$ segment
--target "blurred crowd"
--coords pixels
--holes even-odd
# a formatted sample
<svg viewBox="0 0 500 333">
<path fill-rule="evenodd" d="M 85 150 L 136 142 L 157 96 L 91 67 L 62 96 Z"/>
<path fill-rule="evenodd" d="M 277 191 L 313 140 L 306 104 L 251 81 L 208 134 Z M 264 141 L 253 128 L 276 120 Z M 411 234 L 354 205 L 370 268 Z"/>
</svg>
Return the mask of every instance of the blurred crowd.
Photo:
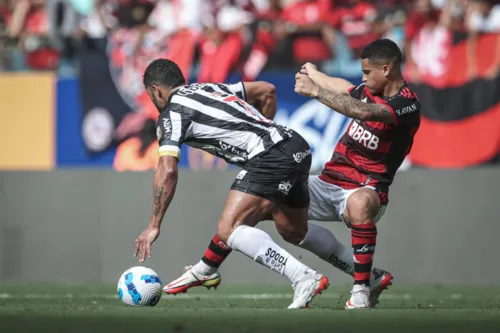
<svg viewBox="0 0 500 333">
<path fill-rule="evenodd" d="M 344 76 L 359 76 L 359 54 L 364 45 L 381 37 L 393 39 L 404 50 L 405 62 L 416 81 L 423 71 L 440 73 L 439 63 L 445 55 L 440 51 L 451 38 L 447 32 L 462 33 L 473 43 L 478 33 L 500 33 L 500 0 L 211 0 L 0 0 L 0 70 L 8 71 L 31 70 L 59 70 L 61 74 L 78 74 L 78 54 L 81 49 L 90 45 L 102 46 L 117 66 L 132 62 L 146 61 L 156 56 L 167 56 L 177 61 L 187 76 L 193 77 L 200 82 L 214 81 L 223 83 L 231 71 L 242 72 L 244 80 L 254 80 L 263 69 L 293 69 L 307 61 L 314 62 L 327 73 Z M 500 42 L 492 49 L 500 58 Z M 474 76 L 474 68 L 469 68 L 470 74 Z M 475 57 L 473 47 L 469 57 Z"/>
</svg>

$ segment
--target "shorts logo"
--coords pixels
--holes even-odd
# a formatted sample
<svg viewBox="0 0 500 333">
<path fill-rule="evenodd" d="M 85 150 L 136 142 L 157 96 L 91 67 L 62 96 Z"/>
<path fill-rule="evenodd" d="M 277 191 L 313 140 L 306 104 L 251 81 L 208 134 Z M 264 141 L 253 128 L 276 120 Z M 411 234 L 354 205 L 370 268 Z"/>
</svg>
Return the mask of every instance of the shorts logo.
<svg viewBox="0 0 500 333">
<path fill-rule="evenodd" d="M 236 179 L 241 180 L 244 178 L 247 173 L 247 171 L 246 170 L 242 170 L 237 174 Z"/>
<path fill-rule="evenodd" d="M 289 192 L 293 185 L 292 185 L 290 181 L 282 181 L 279 185 L 278 187 L 279 191 L 283 192 L 284 194 L 288 195 Z"/>
<path fill-rule="evenodd" d="M 311 155 L 311 149 L 307 149 L 309 150 L 302 151 L 294 154 L 293 155 L 294 160 L 298 163 L 301 163 L 303 159 L 310 155 Z"/>
</svg>

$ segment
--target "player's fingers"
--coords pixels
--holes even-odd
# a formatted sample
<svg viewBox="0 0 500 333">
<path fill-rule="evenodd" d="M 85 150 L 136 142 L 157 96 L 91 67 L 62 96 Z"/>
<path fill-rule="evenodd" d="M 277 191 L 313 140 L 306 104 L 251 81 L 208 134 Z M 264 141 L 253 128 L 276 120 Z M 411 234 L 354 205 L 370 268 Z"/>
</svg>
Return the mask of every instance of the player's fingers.
<svg viewBox="0 0 500 333">
<path fill-rule="evenodd" d="M 135 240 L 135 244 L 134 257 L 137 257 L 137 255 L 140 249 L 140 237 Z"/>
<path fill-rule="evenodd" d="M 151 259 L 151 251 L 152 253 L 151 248 L 151 244 L 148 244 L 146 249 L 146 253 L 149 259 L 150 257 Z"/>
<path fill-rule="evenodd" d="M 141 242 L 140 249 L 140 260 L 138 261 L 143 262 L 145 261 L 146 253 L 146 247 L 144 243 L 145 242 Z"/>
</svg>

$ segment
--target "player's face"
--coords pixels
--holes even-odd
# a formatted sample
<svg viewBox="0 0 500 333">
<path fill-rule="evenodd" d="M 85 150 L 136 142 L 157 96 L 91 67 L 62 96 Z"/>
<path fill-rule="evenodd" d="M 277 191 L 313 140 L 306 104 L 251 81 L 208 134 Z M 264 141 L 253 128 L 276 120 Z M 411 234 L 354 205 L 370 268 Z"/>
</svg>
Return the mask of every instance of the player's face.
<svg viewBox="0 0 500 333">
<path fill-rule="evenodd" d="M 376 95 L 382 94 L 386 85 L 387 85 L 388 81 L 387 77 L 389 73 L 390 69 L 388 65 L 373 63 L 366 59 L 362 59 L 362 69 L 363 75 L 362 79 L 366 86 L 369 90 L 371 94 Z"/>
<path fill-rule="evenodd" d="M 157 85 L 152 85 L 146 89 L 149 96 L 151 100 L 154 104 L 159 112 L 163 111 L 166 107 L 166 102 L 164 98 L 163 97 L 163 93 L 160 87 L 156 86 Z"/>
</svg>

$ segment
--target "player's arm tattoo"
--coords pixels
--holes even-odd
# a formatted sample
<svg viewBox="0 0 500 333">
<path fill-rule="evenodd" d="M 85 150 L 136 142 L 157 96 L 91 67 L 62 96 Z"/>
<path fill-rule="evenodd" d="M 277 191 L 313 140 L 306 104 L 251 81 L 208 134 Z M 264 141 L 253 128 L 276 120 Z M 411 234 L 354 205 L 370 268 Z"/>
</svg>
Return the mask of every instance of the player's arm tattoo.
<svg viewBox="0 0 500 333">
<path fill-rule="evenodd" d="M 164 216 L 174 196 L 176 188 L 178 176 L 177 165 L 177 161 L 172 161 L 175 157 L 161 157 L 158 167 L 155 174 L 153 188 L 153 201 L 152 214 L 150 224 L 153 227 L 160 227 Z M 168 158 L 168 162 L 164 160 Z"/>
<path fill-rule="evenodd" d="M 365 121 L 377 121 L 392 124 L 394 123 L 394 118 L 390 109 L 381 104 L 369 104 L 334 91 L 328 91 L 320 87 L 316 99 L 338 112 L 348 117 Z"/>
<path fill-rule="evenodd" d="M 156 218 L 159 215 L 161 207 L 161 201 L 164 190 L 164 187 L 162 186 L 156 186 L 154 196 L 154 210 L 153 214 Z"/>
</svg>

